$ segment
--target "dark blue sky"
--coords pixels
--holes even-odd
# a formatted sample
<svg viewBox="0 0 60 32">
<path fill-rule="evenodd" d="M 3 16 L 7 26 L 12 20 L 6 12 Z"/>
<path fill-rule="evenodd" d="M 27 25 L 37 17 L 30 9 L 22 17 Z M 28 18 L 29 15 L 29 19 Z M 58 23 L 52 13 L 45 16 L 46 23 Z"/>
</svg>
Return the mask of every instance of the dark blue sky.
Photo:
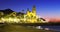
<svg viewBox="0 0 60 32">
<path fill-rule="evenodd" d="M 1 9 L 5 9 L 9 8 L 17 12 L 18 12 L 24 9 L 26 11 L 28 7 L 30 10 L 32 10 L 32 6 L 35 5 L 36 5 L 37 15 L 39 15 L 43 17 L 58 17 L 59 19 L 60 13 L 60 0 L 0 0 L 0 11 Z"/>
</svg>

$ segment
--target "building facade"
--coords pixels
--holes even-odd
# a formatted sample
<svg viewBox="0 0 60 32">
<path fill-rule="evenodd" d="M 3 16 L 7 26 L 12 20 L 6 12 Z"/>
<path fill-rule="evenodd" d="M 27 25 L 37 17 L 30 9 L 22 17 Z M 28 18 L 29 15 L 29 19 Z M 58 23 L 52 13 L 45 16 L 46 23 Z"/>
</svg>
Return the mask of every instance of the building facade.
<svg viewBox="0 0 60 32">
<path fill-rule="evenodd" d="M 24 18 L 27 20 L 24 20 L 30 23 L 37 23 L 38 16 L 36 14 L 36 7 L 34 5 L 31 12 L 28 8 L 26 14 L 25 13 Z"/>
<path fill-rule="evenodd" d="M 5 16 L 0 18 L 0 23 L 1 21 L 5 22 L 14 23 L 14 22 L 19 23 L 43 23 L 44 21 L 44 20 L 38 17 L 36 13 L 36 7 L 34 6 L 33 5 L 32 10 L 31 12 L 28 8 L 26 12 L 27 13 L 18 12 L 20 13 L 15 12 L 11 11 L 13 12 L 7 14 L 7 15 L 3 13 L 0 12 L 1 15 L 0 16 L 4 14 L 5 15 L 7 16 Z M 9 9 L 8 8 L 9 11 L 8 12 L 11 10 Z M 6 11 L 5 12 L 6 14 Z"/>
</svg>

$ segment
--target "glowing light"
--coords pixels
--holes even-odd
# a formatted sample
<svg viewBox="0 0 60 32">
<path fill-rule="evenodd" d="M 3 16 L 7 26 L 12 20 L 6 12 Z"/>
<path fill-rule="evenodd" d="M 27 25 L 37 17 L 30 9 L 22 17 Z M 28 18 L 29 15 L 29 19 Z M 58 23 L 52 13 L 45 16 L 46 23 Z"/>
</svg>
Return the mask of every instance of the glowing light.
<svg viewBox="0 0 60 32">
<path fill-rule="evenodd" d="M 36 29 L 44 29 L 40 26 L 37 26 Z"/>
<path fill-rule="evenodd" d="M 27 13 L 23 15 L 15 16 L 18 14 L 16 12 L 12 12 L 12 13 L 8 15 L 3 18 L 3 16 L 0 21 L 1 22 L 5 22 L 12 23 L 16 22 L 14 23 L 20 23 L 18 22 L 22 23 L 20 22 L 25 23 L 45 23 L 45 20 L 44 22 L 41 18 L 40 20 L 41 17 L 36 15 L 36 8 L 34 6 L 31 12 L 29 11 L 25 12 Z M 38 20 L 37 21 L 37 19 L 38 19 Z"/>
<path fill-rule="evenodd" d="M 51 30 L 49 28 L 45 28 L 45 30 Z"/>
</svg>

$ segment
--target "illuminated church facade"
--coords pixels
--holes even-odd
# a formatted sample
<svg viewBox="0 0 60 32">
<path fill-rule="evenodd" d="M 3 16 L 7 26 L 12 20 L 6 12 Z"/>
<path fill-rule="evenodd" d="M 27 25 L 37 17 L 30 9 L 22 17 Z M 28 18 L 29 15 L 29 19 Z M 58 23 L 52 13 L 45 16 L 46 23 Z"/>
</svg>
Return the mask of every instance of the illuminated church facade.
<svg viewBox="0 0 60 32">
<path fill-rule="evenodd" d="M 25 19 L 28 19 L 26 21 L 34 23 L 35 22 L 37 22 L 38 16 L 37 18 L 36 11 L 36 7 L 34 5 L 31 12 L 28 8 L 26 14 L 24 15 Z"/>
</svg>

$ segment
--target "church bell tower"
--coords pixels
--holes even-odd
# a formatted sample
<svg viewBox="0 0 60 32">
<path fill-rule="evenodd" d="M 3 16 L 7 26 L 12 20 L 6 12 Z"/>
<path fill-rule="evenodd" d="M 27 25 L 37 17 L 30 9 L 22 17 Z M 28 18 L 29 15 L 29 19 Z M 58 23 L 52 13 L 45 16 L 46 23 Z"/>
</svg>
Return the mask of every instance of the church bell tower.
<svg viewBox="0 0 60 32">
<path fill-rule="evenodd" d="M 35 4 L 32 9 L 32 13 L 36 16 L 36 9 Z"/>
</svg>

